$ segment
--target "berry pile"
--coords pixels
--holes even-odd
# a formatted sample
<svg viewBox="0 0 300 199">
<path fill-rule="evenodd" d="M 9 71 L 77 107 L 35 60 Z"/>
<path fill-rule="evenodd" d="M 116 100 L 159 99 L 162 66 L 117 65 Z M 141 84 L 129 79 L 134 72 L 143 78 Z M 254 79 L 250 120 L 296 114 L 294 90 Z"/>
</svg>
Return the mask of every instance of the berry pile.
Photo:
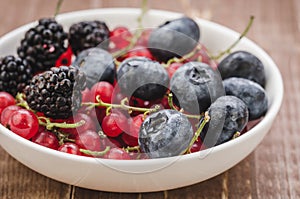
<svg viewBox="0 0 300 199">
<path fill-rule="evenodd" d="M 71 154 L 112 159 L 138 159 L 170 157 L 195 152 L 227 142 L 246 132 L 250 121 L 258 121 L 266 114 L 268 107 L 268 100 L 264 89 L 266 80 L 263 64 L 257 57 L 247 51 L 239 51 L 228 54 L 219 64 L 210 56 L 204 45 L 199 43 L 200 30 L 194 19 L 183 17 L 166 22 L 154 29 L 140 30 L 131 33 L 125 25 L 110 30 L 108 25 L 102 21 L 84 21 L 73 24 L 67 33 L 55 19 L 40 19 L 37 25 L 27 31 L 17 50 L 18 57 L 9 55 L 0 59 L 0 121 L 2 125 L 24 138 L 48 148 Z"/>
</svg>

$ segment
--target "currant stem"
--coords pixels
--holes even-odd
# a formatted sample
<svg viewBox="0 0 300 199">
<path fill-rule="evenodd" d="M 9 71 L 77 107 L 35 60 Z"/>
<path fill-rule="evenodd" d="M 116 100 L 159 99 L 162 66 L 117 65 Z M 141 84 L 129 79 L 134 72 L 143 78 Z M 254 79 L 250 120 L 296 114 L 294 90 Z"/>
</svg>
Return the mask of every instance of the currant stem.
<svg viewBox="0 0 300 199">
<path fill-rule="evenodd" d="M 191 119 L 200 119 L 201 117 L 201 115 L 197 115 L 187 114 L 183 113 L 185 111 L 182 109 L 178 110 L 175 106 L 173 102 L 173 95 L 174 94 L 170 93 L 168 95 L 168 103 L 171 109 L 175 110 L 180 112 L 187 117 Z"/>
<path fill-rule="evenodd" d="M 215 56 L 211 55 L 210 58 L 214 60 L 216 60 L 220 59 L 223 55 L 231 53 L 231 50 L 239 43 L 242 38 L 246 36 L 246 35 L 250 29 L 252 25 L 254 20 L 254 16 L 250 16 L 249 22 L 248 23 L 245 29 L 241 34 L 238 39 L 225 50 L 220 52 L 219 54 Z"/>
<path fill-rule="evenodd" d="M 186 153 L 190 153 L 191 148 L 195 142 L 196 142 L 200 135 L 202 131 L 206 124 L 207 123 L 208 123 L 210 119 L 210 115 L 209 117 L 208 112 L 205 112 L 205 114 L 203 120 L 200 125 L 196 132 L 195 132 L 194 136 L 191 141 L 186 151 L 184 152 Z"/>
<path fill-rule="evenodd" d="M 18 100 L 17 106 L 19 106 L 23 107 L 28 110 L 31 110 L 32 111 L 27 102 L 24 98 L 25 98 L 25 95 L 22 93 L 17 93 L 16 98 L 17 102 Z"/>
<path fill-rule="evenodd" d="M 110 150 L 110 146 L 106 146 L 106 148 L 102 151 L 93 151 L 85 149 L 80 149 L 80 153 L 81 152 L 88 155 L 97 156 L 103 156 Z"/>
<path fill-rule="evenodd" d="M 140 146 L 135 146 L 131 147 L 129 146 L 124 149 L 127 153 L 130 152 L 135 151 L 140 152 Z"/>
<path fill-rule="evenodd" d="M 163 64 L 164 67 L 167 68 L 173 63 L 181 63 L 190 58 L 194 56 L 197 52 L 201 50 L 202 46 L 203 45 L 199 44 L 195 47 L 197 48 L 195 48 L 189 53 L 180 58 L 175 57 L 171 59 L 170 58 L 166 64 Z"/>
<path fill-rule="evenodd" d="M 51 130 L 56 127 L 59 128 L 76 128 L 83 125 L 84 123 L 85 125 L 85 121 L 83 120 L 82 120 L 76 123 L 65 123 L 67 122 L 59 123 L 52 123 L 50 119 L 46 117 L 40 117 L 42 116 L 38 117 L 39 124 L 46 127 L 47 130 Z"/>
<path fill-rule="evenodd" d="M 113 57 L 115 58 L 119 57 L 123 55 L 135 46 L 139 38 L 141 37 L 143 30 L 142 20 L 148 9 L 147 8 L 147 0 L 143 0 L 142 5 L 142 9 L 141 13 L 137 19 L 138 23 L 138 28 L 135 32 L 133 36 L 130 41 L 129 45 L 122 49 L 114 53 L 113 52 Z"/>
<path fill-rule="evenodd" d="M 130 112 L 134 111 L 143 112 L 155 112 L 159 110 L 161 108 L 158 106 L 153 107 L 155 108 L 145 108 L 135 107 L 127 105 L 128 101 L 128 98 L 126 98 L 122 99 L 120 104 L 112 104 L 103 102 L 100 98 L 100 95 L 96 96 L 97 103 L 88 102 L 86 103 L 82 103 L 82 105 L 86 105 L 90 107 L 88 108 L 98 107 L 98 106 L 102 107 L 106 107 L 108 109 L 117 108 L 129 111 Z"/>
<path fill-rule="evenodd" d="M 235 139 L 241 135 L 242 134 L 238 131 L 233 135 L 232 139 Z"/>
<path fill-rule="evenodd" d="M 55 11 L 54 17 L 55 17 L 59 14 L 61 6 L 64 0 L 58 0 Z"/>
</svg>

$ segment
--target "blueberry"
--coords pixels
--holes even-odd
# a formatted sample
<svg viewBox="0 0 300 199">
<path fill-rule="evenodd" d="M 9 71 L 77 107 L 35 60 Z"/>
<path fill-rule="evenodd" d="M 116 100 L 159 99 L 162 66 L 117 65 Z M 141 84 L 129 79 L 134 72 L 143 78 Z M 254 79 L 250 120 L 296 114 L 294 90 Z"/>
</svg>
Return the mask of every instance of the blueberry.
<svg viewBox="0 0 300 199">
<path fill-rule="evenodd" d="M 140 128 L 138 141 L 142 151 L 147 154 L 151 158 L 158 158 L 176 156 L 182 154 L 188 147 L 194 135 L 191 123 L 189 122 L 188 118 L 181 113 L 177 111 L 169 109 L 165 109 L 150 115 L 145 119 Z"/>
<path fill-rule="evenodd" d="M 258 84 L 257 83 L 247 79 L 241 78 L 232 77 L 227 79 L 223 81 L 224 88 L 225 88 L 226 95 L 232 95 L 237 97 L 241 99 L 247 105 L 249 113 L 249 120 L 254 120 L 259 118 L 263 116 L 267 112 L 268 106 L 268 100 L 264 89 Z"/>
<path fill-rule="evenodd" d="M 243 101 L 238 98 L 234 96 L 223 96 L 219 98 L 213 103 L 212 103 L 208 110 L 208 113 L 210 117 L 210 120 L 201 133 L 200 137 L 206 147 L 210 147 L 218 145 L 228 141 L 232 139 L 234 134 L 243 130 L 246 125 L 248 121 L 248 109 L 246 105 Z"/>
<path fill-rule="evenodd" d="M 159 62 L 153 61 L 147 58 L 143 57 L 132 57 L 134 58 L 129 58 L 123 61 L 119 66 L 117 72 L 117 76 L 118 84 L 122 93 L 130 97 L 133 96 L 141 99 L 150 101 L 157 99 L 162 98 L 166 92 L 169 83 L 169 79 L 167 71 L 164 68 Z"/>
<path fill-rule="evenodd" d="M 240 77 L 248 79 L 258 83 L 259 84 L 263 87 L 265 86 L 266 79 L 265 75 L 264 66 L 262 62 L 254 55 L 248 52 L 244 51 L 237 51 L 235 52 L 230 54 L 220 62 L 218 68 L 223 79 L 225 79 L 231 77 Z"/>
<path fill-rule="evenodd" d="M 211 103 L 215 101 L 219 97 L 225 95 L 221 77 L 218 71 L 213 70 L 210 66 L 204 63 L 200 62 L 188 62 L 179 68 L 174 74 L 170 82 L 170 91 L 175 95 L 174 103 L 181 108 L 190 113 L 197 114 L 201 113 L 207 110 Z"/>
<path fill-rule="evenodd" d="M 186 17 L 182 17 L 174 20 L 168 21 L 161 25 L 156 29 L 152 31 L 149 37 L 148 46 L 151 53 L 158 61 L 162 62 L 166 62 L 170 59 L 174 57 L 180 57 L 188 53 L 193 50 L 196 46 L 199 40 L 200 36 L 200 32 L 199 27 L 195 21 L 190 18 Z"/>
<path fill-rule="evenodd" d="M 81 71 L 85 73 L 87 78 L 87 86 L 90 88 L 96 83 L 100 81 L 106 81 L 112 84 L 113 84 L 115 75 L 115 66 L 112 55 L 108 52 L 107 51 L 100 48 L 94 47 L 96 48 L 91 48 L 84 50 L 78 54 L 78 55 L 72 65 L 77 66 L 80 70 Z"/>
</svg>

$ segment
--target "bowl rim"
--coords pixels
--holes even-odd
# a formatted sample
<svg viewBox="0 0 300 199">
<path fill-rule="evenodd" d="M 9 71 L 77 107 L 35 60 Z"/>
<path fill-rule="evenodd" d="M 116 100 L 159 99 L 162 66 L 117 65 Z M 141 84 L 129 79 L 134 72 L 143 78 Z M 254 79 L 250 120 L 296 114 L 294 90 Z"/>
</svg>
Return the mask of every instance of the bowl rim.
<svg viewBox="0 0 300 199">
<path fill-rule="evenodd" d="M 282 76 L 277 66 L 270 56 L 259 46 L 251 40 L 246 37 L 242 38 L 254 47 L 258 54 L 261 54 L 269 64 L 272 69 L 272 78 L 276 78 L 278 86 L 276 89 L 278 96 L 272 100 L 272 102 L 266 114 L 261 121 L 246 133 L 239 137 L 214 147 L 197 152 L 171 157 L 151 159 L 124 160 L 106 159 L 100 157 L 101 161 L 111 164 L 117 164 L 121 163 L 125 165 L 143 165 L 145 161 L 149 164 L 153 164 L 164 161 L 173 161 L 176 159 L 180 161 L 187 159 L 193 159 L 201 155 L 205 154 L 208 150 L 212 150 L 211 153 L 215 153 L 231 147 L 239 142 L 242 142 L 246 140 L 250 137 L 255 136 L 263 127 L 268 125 L 268 121 L 273 121 L 279 111 L 282 103 L 284 90 Z M 65 153 L 39 145 L 16 134 L 0 124 L 0 133 L 3 133 L 15 140 L 29 147 L 47 154 L 78 162 L 89 163 L 95 163 L 99 164 L 98 158 L 82 156 Z M 64 20 L 67 20 L 73 17 L 80 16 L 97 15 L 98 12 L 111 14 L 113 12 L 124 14 L 132 14 L 137 15 L 141 10 L 137 8 L 100 8 L 98 9 L 90 9 L 75 11 L 59 14 L 56 19 L 60 22 Z M 0 44 L 4 41 L 19 34 L 23 31 L 27 30 L 38 22 L 34 21 L 21 26 L 7 33 L 0 37 Z M 211 21 L 200 18 L 195 18 L 196 22 L 208 26 L 213 26 L 217 28 L 222 29 L 230 34 L 238 36 L 241 34 L 227 27 Z M 182 13 L 155 9 L 150 9 L 147 14 L 151 15 L 172 16 L 172 18 L 178 16 L 182 16 Z"/>
</svg>

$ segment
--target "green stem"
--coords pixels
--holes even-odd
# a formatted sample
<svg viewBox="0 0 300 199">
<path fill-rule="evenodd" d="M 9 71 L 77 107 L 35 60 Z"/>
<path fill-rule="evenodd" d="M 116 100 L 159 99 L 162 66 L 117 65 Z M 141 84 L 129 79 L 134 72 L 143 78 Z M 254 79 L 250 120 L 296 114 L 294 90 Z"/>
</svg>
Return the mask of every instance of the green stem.
<svg viewBox="0 0 300 199">
<path fill-rule="evenodd" d="M 207 111 L 206 113 L 205 111 L 205 114 L 203 120 L 200 125 L 196 132 L 195 132 L 194 136 L 191 141 L 186 151 L 184 152 L 186 153 L 190 153 L 190 150 L 193 145 L 197 140 L 198 138 L 199 140 L 199 137 L 202 131 L 206 124 L 207 123 L 209 122 L 210 118 Z"/>
<path fill-rule="evenodd" d="M 25 95 L 22 93 L 17 93 L 16 98 L 17 103 L 18 101 L 17 105 L 23 107 L 28 110 L 31 110 L 32 111 L 27 102 L 24 98 L 25 98 Z"/>
<path fill-rule="evenodd" d="M 93 108 L 94 107 L 98 107 L 98 106 L 102 107 L 106 107 L 108 109 L 117 108 L 129 111 L 147 112 L 155 112 L 159 110 L 161 108 L 158 106 L 153 107 L 155 108 L 143 108 L 130 106 L 125 103 L 128 103 L 128 98 L 124 98 L 121 102 L 120 104 L 114 104 L 106 103 L 101 100 L 99 95 L 97 96 L 96 97 L 97 103 L 88 102 L 86 103 L 82 103 L 82 105 L 86 105 Z"/>
<path fill-rule="evenodd" d="M 241 34 L 238 39 L 225 50 L 220 52 L 219 54 L 215 56 L 211 55 L 210 58 L 214 60 L 216 60 L 220 59 L 223 55 L 231 53 L 231 50 L 239 43 L 242 38 L 246 36 L 246 35 L 250 29 L 252 25 L 254 20 L 254 16 L 251 16 L 249 21 L 245 29 Z"/>
<path fill-rule="evenodd" d="M 59 14 L 61 6 L 64 0 L 58 0 L 55 11 L 54 17 L 55 17 Z"/>
<path fill-rule="evenodd" d="M 171 109 L 176 110 L 180 112 L 183 112 L 183 109 L 179 110 L 176 108 L 173 102 L 173 95 L 174 94 L 170 93 L 168 95 L 168 103 Z M 182 114 L 191 119 L 200 119 L 201 117 L 201 115 L 197 115 L 187 114 L 184 113 Z"/>
<path fill-rule="evenodd" d="M 103 156 L 110 150 L 110 146 L 106 146 L 106 148 L 102 151 L 93 151 L 85 149 L 80 149 L 80 153 L 81 152 L 88 155 L 97 156 Z"/>
<path fill-rule="evenodd" d="M 143 0 L 142 5 L 142 9 L 141 13 L 137 19 L 138 24 L 138 28 L 135 32 L 131 40 L 130 41 L 129 45 L 122 49 L 114 53 L 113 52 L 113 57 L 116 57 L 114 58 L 124 55 L 126 53 L 135 46 L 138 40 L 141 36 L 143 31 L 143 28 L 142 21 L 148 9 L 147 8 L 147 0 Z"/>
<path fill-rule="evenodd" d="M 135 146 L 131 147 L 129 146 L 124 149 L 127 153 L 130 152 L 135 151 L 140 152 L 140 146 Z"/>
<path fill-rule="evenodd" d="M 59 123 L 52 123 L 50 119 L 46 117 L 38 117 L 39 123 L 40 125 L 45 126 L 47 130 L 51 130 L 56 127 L 57 128 L 76 128 L 83 125 L 84 123 L 85 125 L 85 121 L 83 120 L 82 120 L 76 123 L 65 123 L 67 122 Z"/>
<path fill-rule="evenodd" d="M 241 135 L 242 134 L 238 131 L 233 135 L 232 139 L 235 139 Z"/>
</svg>

